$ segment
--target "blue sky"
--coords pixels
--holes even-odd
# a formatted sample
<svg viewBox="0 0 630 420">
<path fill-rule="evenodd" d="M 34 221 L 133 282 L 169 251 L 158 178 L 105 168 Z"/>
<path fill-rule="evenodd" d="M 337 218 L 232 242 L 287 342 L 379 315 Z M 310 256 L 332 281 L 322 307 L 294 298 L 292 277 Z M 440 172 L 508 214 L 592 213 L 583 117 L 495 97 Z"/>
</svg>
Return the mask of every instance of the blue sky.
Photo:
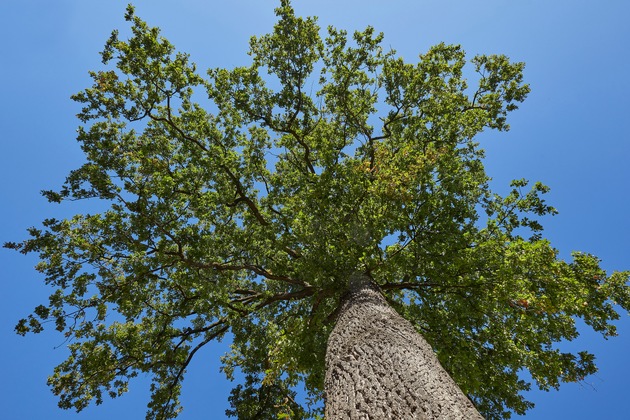
<svg viewBox="0 0 630 420">
<path fill-rule="evenodd" d="M 561 213 L 546 221 L 546 235 L 566 259 L 573 249 L 598 254 L 607 270 L 630 269 L 630 187 L 630 137 L 628 126 L 630 107 L 630 24 L 630 5 L 627 1 L 539 0 L 389 0 L 293 0 L 299 15 L 317 15 L 322 26 L 332 25 L 352 31 L 370 25 L 385 33 L 385 42 L 410 61 L 435 42 L 460 43 L 471 56 L 478 53 L 504 53 L 514 60 L 527 62 L 525 77 L 533 89 L 528 99 L 512 117 L 510 133 L 487 133 L 478 138 L 487 151 L 487 169 L 497 189 L 504 192 L 513 177 L 542 181 L 552 188 L 549 200 Z M 73 208 L 48 205 L 38 191 L 60 187 L 68 172 L 83 161 L 75 136 L 77 107 L 68 96 L 91 84 L 87 71 L 100 69 L 99 53 L 113 28 L 125 29 L 123 1 L 68 0 L 46 1 L 0 1 L 2 48 L 0 118 L 0 198 L 0 242 L 25 238 L 25 228 L 38 224 L 44 217 L 69 215 Z M 15 322 L 47 299 L 49 291 L 33 268 L 36 259 L 2 249 L 0 255 L 2 286 L 0 313 L 0 357 L 3 362 L 3 379 L 0 383 L 0 417 L 10 420 L 27 419 L 79 419 L 143 418 L 148 400 L 147 379 L 142 377 L 125 397 L 91 408 L 80 414 L 59 410 L 44 381 L 55 365 L 66 357 L 62 337 L 52 332 L 24 338 L 12 333 Z M 181 1 L 147 0 L 136 2 L 138 16 L 163 29 L 163 34 L 181 50 L 189 53 L 202 71 L 210 67 L 230 67 L 247 63 L 247 43 L 250 35 L 268 33 L 274 22 L 275 1 L 248 0 L 220 1 Z M 566 384 L 557 392 L 532 392 L 529 396 L 536 404 L 527 419 L 627 419 L 627 386 L 629 374 L 630 318 L 626 313 L 618 324 L 620 336 L 606 341 L 587 331 L 569 348 L 593 350 L 601 370 L 582 384 Z M 218 371 L 218 356 L 225 351 L 225 343 L 207 349 L 193 363 L 184 386 L 182 419 L 223 418 L 231 386 Z"/>
</svg>

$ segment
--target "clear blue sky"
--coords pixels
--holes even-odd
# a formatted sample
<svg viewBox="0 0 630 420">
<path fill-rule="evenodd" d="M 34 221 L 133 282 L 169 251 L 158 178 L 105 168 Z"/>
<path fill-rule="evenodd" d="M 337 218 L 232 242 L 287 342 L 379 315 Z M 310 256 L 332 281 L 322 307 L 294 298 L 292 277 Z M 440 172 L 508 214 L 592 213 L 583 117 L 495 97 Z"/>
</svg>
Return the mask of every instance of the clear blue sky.
<svg viewBox="0 0 630 420">
<path fill-rule="evenodd" d="M 389 0 L 293 0 L 298 14 L 319 16 L 321 26 L 333 25 L 350 30 L 371 25 L 386 33 L 385 41 L 409 61 L 437 42 L 460 43 L 471 56 L 477 53 L 502 53 L 527 64 L 525 75 L 533 90 L 529 98 L 511 118 L 512 130 L 506 134 L 487 133 L 480 138 L 488 153 L 487 167 L 497 189 L 504 191 L 510 179 L 523 177 L 542 181 L 553 188 L 549 199 L 561 213 L 546 222 L 546 234 L 566 259 L 572 249 L 598 254 L 607 270 L 630 269 L 630 187 L 630 47 L 630 3 L 626 0 L 595 1 L 569 0 Z M 68 96 L 91 84 L 86 72 L 100 68 L 99 54 L 112 28 L 127 28 L 123 18 L 126 2 L 86 0 L 26 1 L 0 1 L 2 52 L 0 70 L 0 182 L 0 242 L 25 238 L 25 229 L 52 215 L 69 214 L 73 209 L 48 205 L 38 191 L 59 187 L 69 172 L 83 161 L 75 136 L 77 107 Z M 92 407 L 79 414 L 59 410 L 44 381 L 55 365 L 66 357 L 62 337 L 53 332 L 22 338 L 12 333 L 15 322 L 47 299 L 49 291 L 32 268 L 36 260 L 1 249 L 0 258 L 2 285 L 0 312 L 0 357 L 3 366 L 0 384 L 1 419 L 143 419 L 146 408 L 148 380 L 141 378 L 123 398 Z M 275 1 L 247 0 L 222 1 L 182 0 L 178 1 L 136 0 L 137 14 L 162 31 L 179 49 L 190 53 L 200 69 L 245 65 L 248 36 L 268 32 L 273 26 Z M 564 385 L 557 393 L 532 392 L 530 397 L 536 404 L 527 419 L 628 419 L 627 383 L 630 376 L 630 318 L 625 313 L 618 325 L 620 337 L 605 341 L 586 331 L 571 348 L 587 348 L 596 353 L 601 371 L 581 384 Z M 218 371 L 217 356 L 225 351 L 225 344 L 206 349 L 193 364 L 184 385 L 182 419 L 223 419 L 230 385 Z"/>
</svg>

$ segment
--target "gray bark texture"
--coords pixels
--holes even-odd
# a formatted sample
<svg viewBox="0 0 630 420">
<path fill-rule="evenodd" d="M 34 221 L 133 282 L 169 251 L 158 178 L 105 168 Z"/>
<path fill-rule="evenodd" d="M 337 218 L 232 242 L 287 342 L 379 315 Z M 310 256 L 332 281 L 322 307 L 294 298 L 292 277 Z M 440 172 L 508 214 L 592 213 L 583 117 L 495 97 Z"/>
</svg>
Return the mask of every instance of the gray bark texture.
<svg viewBox="0 0 630 420">
<path fill-rule="evenodd" d="M 378 288 L 367 276 L 356 274 L 351 277 L 349 291 L 342 303 L 335 326 L 329 338 L 327 346 L 325 388 L 326 392 L 325 415 L 327 420 L 346 419 L 454 419 L 483 419 L 467 396 L 463 393 L 440 364 L 431 347 L 412 325 L 395 311 L 386 301 Z"/>
</svg>

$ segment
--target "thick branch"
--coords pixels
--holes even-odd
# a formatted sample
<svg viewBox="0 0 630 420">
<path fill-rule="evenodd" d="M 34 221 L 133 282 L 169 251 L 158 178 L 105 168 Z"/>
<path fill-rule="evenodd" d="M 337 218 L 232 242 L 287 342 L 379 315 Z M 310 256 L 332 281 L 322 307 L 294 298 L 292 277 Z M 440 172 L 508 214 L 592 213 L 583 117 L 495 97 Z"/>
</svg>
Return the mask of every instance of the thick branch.
<svg viewBox="0 0 630 420">
<path fill-rule="evenodd" d="M 241 200 L 245 202 L 248 207 L 260 224 L 267 227 L 270 223 L 263 217 L 258 208 L 251 198 L 246 195 L 245 190 L 239 178 L 235 176 L 229 168 L 224 165 L 220 165 L 221 169 L 223 169 L 235 186 L 238 194 Z"/>
<path fill-rule="evenodd" d="M 187 358 L 180 368 L 178 372 L 171 382 L 168 388 L 169 392 L 169 397 L 167 402 L 162 407 L 162 415 L 165 411 L 169 406 L 173 398 L 173 393 L 176 386 L 181 380 L 181 378 L 187 367 L 189 365 L 197 351 L 216 338 L 224 333 L 229 329 L 229 325 L 226 325 L 221 328 L 212 334 L 207 337 L 190 351 Z"/>
<path fill-rule="evenodd" d="M 221 169 L 224 170 L 236 188 L 238 195 L 247 205 L 250 210 L 261 225 L 266 226 L 270 224 L 262 215 L 256 205 L 251 198 L 246 195 L 245 190 L 239 178 L 235 176 L 233 172 L 224 165 L 220 165 Z M 210 154 L 210 151 L 202 142 L 187 134 L 173 122 L 171 112 L 170 101 L 167 101 L 167 118 L 157 116 L 149 112 L 148 115 L 153 120 L 164 123 L 174 130 L 184 139 L 191 142 L 205 152 Z"/>
</svg>

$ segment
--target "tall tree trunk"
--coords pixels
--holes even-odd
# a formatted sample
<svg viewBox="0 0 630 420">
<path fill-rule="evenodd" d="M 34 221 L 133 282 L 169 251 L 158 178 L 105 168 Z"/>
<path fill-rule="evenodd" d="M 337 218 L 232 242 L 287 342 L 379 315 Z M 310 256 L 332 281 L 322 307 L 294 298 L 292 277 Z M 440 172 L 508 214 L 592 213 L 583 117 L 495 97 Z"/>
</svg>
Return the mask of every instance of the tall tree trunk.
<svg viewBox="0 0 630 420">
<path fill-rule="evenodd" d="M 346 419 L 484 419 L 440 364 L 431 347 L 409 322 L 400 316 L 386 301 L 378 289 L 367 276 L 355 274 L 351 279 L 349 292 L 343 302 L 334 328 L 329 338 L 327 347 L 325 388 L 326 392 L 326 402 L 325 411 L 327 420 Z"/>
</svg>

